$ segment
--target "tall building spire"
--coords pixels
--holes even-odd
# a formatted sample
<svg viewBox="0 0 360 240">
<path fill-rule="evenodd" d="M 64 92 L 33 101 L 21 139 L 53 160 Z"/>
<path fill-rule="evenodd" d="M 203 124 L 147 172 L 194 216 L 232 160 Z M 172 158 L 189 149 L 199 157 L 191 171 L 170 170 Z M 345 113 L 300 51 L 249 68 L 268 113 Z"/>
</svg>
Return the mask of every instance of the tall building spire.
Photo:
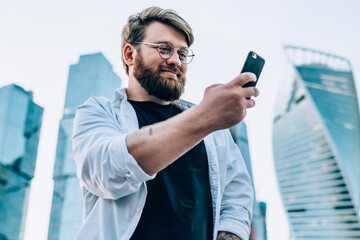
<svg viewBox="0 0 360 240">
<path fill-rule="evenodd" d="M 30 190 L 31 181 L 34 175 L 43 112 L 43 108 L 39 106 L 32 101 L 32 92 L 28 92 L 19 86 L 13 84 L 0 88 L 0 182 L 0 239 L 23 239 L 26 215 L 27 215 L 28 197 Z"/>
<path fill-rule="evenodd" d="M 71 156 L 72 146 L 71 139 L 74 116 L 77 107 L 89 98 L 93 96 L 101 96 L 113 99 L 115 90 L 121 87 L 121 80 L 114 72 L 111 65 L 105 57 L 100 53 L 98 53 L 80 56 L 79 63 L 70 66 L 64 109 L 63 116 L 60 123 L 54 170 L 54 188 L 49 228 L 48 237 L 49 240 L 59 240 L 74 239 L 79 228 L 82 222 L 82 199 L 80 186 L 76 174 L 76 166 L 74 161 Z"/>
</svg>

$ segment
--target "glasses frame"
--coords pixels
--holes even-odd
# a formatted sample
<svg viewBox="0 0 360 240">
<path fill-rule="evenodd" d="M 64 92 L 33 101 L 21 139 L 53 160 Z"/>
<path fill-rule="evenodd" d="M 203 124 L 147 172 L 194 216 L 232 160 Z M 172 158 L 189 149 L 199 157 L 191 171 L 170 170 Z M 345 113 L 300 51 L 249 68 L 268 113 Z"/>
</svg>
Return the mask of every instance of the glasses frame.
<svg viewBox="0 0 360 240">
<path fill-rule="evenodd" d="M 142 44 L 157 47 L 157 48 L 159 55 L 161 58 L 166 60 L 171 58 L 174 53 L 174 50 L 177 50 L 178 55 L 179 53 L 179 51 L 183 49 L 185 49 L 187 50 L 189 54 L 188 53 L 187 59 L 191 59 L 187 62 L 183 62 L 179 56 L 179 60 L 181 61 L 181 63 L 186 65 L 192 62 L 192 61 L 194 57 L 195 56 L 193 52 L 190 48 L 186 47 L 179 48 L 175 48 L 172 43 L 168 42 L 155 43 L 141 42 L 136 42 L 136 44 Z M 165 44 L 171 47 L 171 49 L 169 57 L 164 57 L 161 53 L 160 46 L 163 44 Z"/>
</svg>

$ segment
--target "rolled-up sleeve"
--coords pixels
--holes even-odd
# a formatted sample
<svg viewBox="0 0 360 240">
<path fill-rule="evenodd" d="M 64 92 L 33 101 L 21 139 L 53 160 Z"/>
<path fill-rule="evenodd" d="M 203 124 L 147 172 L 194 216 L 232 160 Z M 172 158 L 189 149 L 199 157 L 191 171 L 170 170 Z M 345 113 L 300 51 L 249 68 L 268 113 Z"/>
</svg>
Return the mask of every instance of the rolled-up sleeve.
<svg viewBox="0 0 360 240">
<path fill-rule="evenodd" d="M 249 239 L 251 222 L 252 220 L 252 213 L 254 197 L 254 192 L 246 166 L 239 149 L 232 139 L 229 132 L 228 137 L 228 144 L 230 153 L 227 166 L 225 186 L 221 203 L 219 229 L 219 231 L 225 231 L 233 233 L 237 235 L 242 239 Z"/>
<path fill-rule="evenodd" d="M 73 147 L 72 156 L 76 163 L 77 167 L 77 175 L 82 186 L 92 193 L 102 198 L 111 199 L 117 199 L 126 196 L 139 190 L 140 185 L 156 176 L 150 176 L 144 172 L 137 162 L 128 151 L 126 144 L 126 137 L 129 133 L 126 123 L 121 121 L 119 116 L 111 106 L 111 102 L 107 101 L 102 102 L 101 100 L 95 98 L 91 98 L 86 102 L 78 107 L 74 120 L 74 127 L 72 139 Z"/>
</svg>

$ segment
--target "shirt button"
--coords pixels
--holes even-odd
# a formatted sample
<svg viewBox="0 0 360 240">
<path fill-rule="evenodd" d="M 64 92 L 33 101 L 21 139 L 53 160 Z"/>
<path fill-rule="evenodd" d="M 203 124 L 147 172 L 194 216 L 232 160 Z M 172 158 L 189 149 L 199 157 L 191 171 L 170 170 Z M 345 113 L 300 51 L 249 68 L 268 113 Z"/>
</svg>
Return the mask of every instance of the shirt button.
<svg viewBox="0 0 360 240">
<path fill-rule="evenodd" d="M 141 207 L 138 207 L 136 210 L 137 213 L 140 213 L 141 211 Z"/>
</svg>

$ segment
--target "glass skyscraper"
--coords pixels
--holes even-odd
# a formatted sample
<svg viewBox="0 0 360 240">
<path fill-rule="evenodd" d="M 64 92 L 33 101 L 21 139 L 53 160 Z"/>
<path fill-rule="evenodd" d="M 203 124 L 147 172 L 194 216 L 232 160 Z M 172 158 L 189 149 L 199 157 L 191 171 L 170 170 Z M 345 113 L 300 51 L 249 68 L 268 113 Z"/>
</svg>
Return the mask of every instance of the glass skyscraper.
<svg viewBox="0 0 360 240">
<path fill-rule="evenodd" d="M 360 195 L 360 123 L 358 99 L 350 62 L 344 58 L 327 53 L 293 46 L 286 46 L 285 49 L 289 62 L 287 77 L 284 82 L 278 98 L 273 126 L 273 148 L 276 173 L 282 199 L 290 225 L 291 232 L 293 239 L 324 239 L 329 240 L 352 239 L 360 239 L 360 219 L 359 215 Z"/>
<path fill-rule="evenodd" d="M 0 240 L 14 240 L 23 239 L 24 230 L 28 204 L 28 200 L 30 189 L 30 184 L 34 174 L 43 112 L 43 108 L 33 102 L 33 94 L 14 84 L 0 88 L 0 186 Z"/>
<path fill-rule="evenodd" d="M 250 240 L 267 240 L 266 219 L 266 203 L 262 202 L 257 202 L 254 196 L 253 214 L 253 218 L 252 222 Z M 253 184 L 253 178 L 251 160 L 250 156 L 248 138 L 247 133 L 247 129 L 245 124 L 243 121 L 238 124 L 230 129 L 231 134 L 235 142 L 238 146 L 241 152 L 251 179 Z"/>
<path fill-rule="evenodd" d="M 48 237 L 49 240 L 61 240 L 74 239 L 82 223 L 82 195 L 79 183 L 76 174 L 76 166 L 74 161 L 71 156 L 72 148 L 71 137 L 73 129 L 73 121 L 76 109 L 82 103 L 92 96 L 103 96 L 113 100 L 115 89 L 121 88 L 121 80 L 114 72 L 111 65 L 101 53 L 80 56 L 79 63 L 70 66 L 66 96 L 63 116 L 60 122 L 55 162 L 53 180 L 54 178 L 54 188 L 49 228 Z"/>
</svg>

